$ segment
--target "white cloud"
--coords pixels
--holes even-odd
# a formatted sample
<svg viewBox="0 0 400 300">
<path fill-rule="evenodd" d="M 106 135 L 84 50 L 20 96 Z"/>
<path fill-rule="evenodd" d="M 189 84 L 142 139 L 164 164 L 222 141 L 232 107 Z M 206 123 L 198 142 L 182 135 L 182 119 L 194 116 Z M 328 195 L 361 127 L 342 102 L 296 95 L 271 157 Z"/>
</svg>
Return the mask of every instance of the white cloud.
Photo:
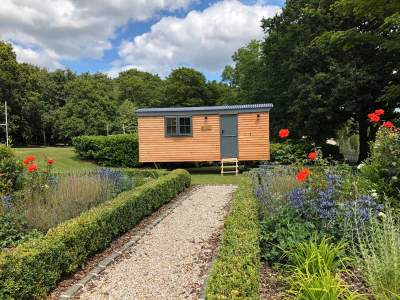
<svg viewBox="0 0 400 300">
<path fill-rule="evenodd" d="M 280 12 L 281 8 L 276 6 L 263 5 L 259 3 L 255 5 L 246 5 L 236 0 L 225 0 L 214 4 L 201 12 L 192 11 L 183 18 L 165 17 L 151 27 L 151 31 L 136 37 L 130 41 L 124 41 L 120 46 L 119 53 L 120 59 L 114 61 L 110 74 L 115 75 L 118 71 L 132 67 L 165 75 L 173 68 L 179 66 L 192 66 L 204 71 L 214 71 L 219 70 L 225 65 L 231 63 L 231 56 L 234 51 L 252 39 L 258 39 L 262 37 L 261 21 L 262 17 L 270 17 Z"/>
<path fill-rule="evenodd" d="M 49 57 L 53 59 L 78 59 L 84 57 L 101 58 L 105 50 L 110 49 L 111 45 L 110 39 L 114 36 L 115 30 L 130 21 L 143 21 L 149 19 L 162 10 L 171 11 L 187 8 L 194 0 L 73 0 L 0 0 L 0 39 L 8 40 L 21 46 L 18 59 L 33 62 L 39 61 L 42 65 L 46 67 L 46 60 L 37 57 Z"/>
<path fill-rule="evenodd" d="M 25 62 L 44 67 L 50 70 L 63 69 L 64 67 L 59 61 L 59 57 L 54 51 L 48 50 L 36 50 L 29 48 L 24 48 L 14 44 L 13 47 L 19 62 Z"/>
</svg>

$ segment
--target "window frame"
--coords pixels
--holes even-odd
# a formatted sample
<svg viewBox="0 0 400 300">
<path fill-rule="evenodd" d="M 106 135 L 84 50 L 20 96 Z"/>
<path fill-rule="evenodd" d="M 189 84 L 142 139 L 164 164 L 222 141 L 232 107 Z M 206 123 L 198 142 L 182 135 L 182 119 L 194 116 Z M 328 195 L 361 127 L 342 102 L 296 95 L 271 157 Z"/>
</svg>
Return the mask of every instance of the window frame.
<svg viewBox="0 0 400 300">
<path fill-rule="evenodd" d="M 193 129 L 192 116 L 190 115 L 184 115 L 180 116 L 164 116 L 164 135 L 166 138 L 181 137 L 192 137 L 193 135 Z M 180 130 L 180 119 L 182 118 L 188 118 L 190 121 L 190 125 L 189 123 L 190 129 L 190 133 L 187 134 L 185 133 L 182 134 Z M 168 134 L 167 125 L 167 120 L 170 119 L 175 119 L 176 125 L 176 134 L 170 135 L 172 134 Z"/>
</svg>

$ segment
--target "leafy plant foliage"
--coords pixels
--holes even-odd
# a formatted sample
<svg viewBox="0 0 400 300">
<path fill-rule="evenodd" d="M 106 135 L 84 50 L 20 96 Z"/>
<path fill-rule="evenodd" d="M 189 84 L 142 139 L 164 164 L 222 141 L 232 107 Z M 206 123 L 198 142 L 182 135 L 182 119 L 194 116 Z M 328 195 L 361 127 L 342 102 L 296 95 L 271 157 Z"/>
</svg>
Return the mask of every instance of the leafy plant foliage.
<svg viewBox="0 0 400 300">
<path fill-rule="evenodd" d="M 138 150 L 138 139 L 136 134 L 131 134 L 127 135 L 121 134 L 120 135 L 100 136 L 80 136 L 73 139 L 73 144 L 79 156 L 85 159 L 93 159 L 97 162 L 103 165 L 107 166 L 130 167 L 138 166 L 139 155 Z"/>
</svg>

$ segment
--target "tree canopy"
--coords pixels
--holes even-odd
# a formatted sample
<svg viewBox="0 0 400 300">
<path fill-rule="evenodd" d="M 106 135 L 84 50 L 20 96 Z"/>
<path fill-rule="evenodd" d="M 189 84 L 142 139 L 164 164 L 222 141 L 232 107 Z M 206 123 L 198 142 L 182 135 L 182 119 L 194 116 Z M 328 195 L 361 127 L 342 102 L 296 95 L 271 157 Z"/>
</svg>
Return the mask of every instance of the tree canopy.
<svg viewBox="0 0 400 300">
<path fill-rule="evenodd" d="M 115 133 L 131 132 L 136 130 L 136 120 L 134 114 L 134 109 L 142 107 L 156 107 L 210 105 L 227 102 L 231 99 L 230 88 L 227 84 L 214 81 L 208 82 L 203 74 L 191 68 L 180 68 L 173 70 L 164 80 L 157 75 L 133 69 L 121 72 L 116 78 L 111 78 L 104 74 L 99 73 L 93 74 L 85 73 L 77 75 L 70 70 L 57 70 L 52 72 L 26 63 L 18 63 L 11 45 L 0 41 L 0 101 L 7 101 L 9 113 L 10 134 L 14 144 L 45 144 L 68 143 L 73 136 L 92 134 L 99 135 Z"/>
<path fill-rule="evenodd" d="M 386 110 L 386 117 L 391 117 L 395 108 L 400 106 L 399 69 L 400 65 L 400 45 L 399 41 L 400 27 L 400 2 L 393 0 L 288 0 L 281 14 L 262 21 L 262 26 L 265 33 L 264 40 L 260 42 L 261 53 L 258 52 L 257 45 L 254 41 L 240 49 L 233 55 L 234 65 L 226 67 L 222 77 L 238 90 L 238 101 L 267 101 L 275 104 L 271 116 L 273 137 L 281 127 L 290 127 L 292 137 L 300 139 L 305 136 L 312 142 L 323 143 L 329 138 L 336 136 L 338 130 L 343 126 L 350 123 L 360 136 L 360 159 L 364 159 L 368 152 L 368 142 L 374 138 L 376 128 L 368 122 L 367 115 L 378 107 Z"/>
<path fill-rule="evenodd" d="M 400 0 L 288 0 L 281 13 L 271 18 L 260 20 L 265 37 L 260 41 L 251 41 L 237 50 L 232 57 L 233 64 L 225 67 L 221 76 L 221 82 L 207 80 L 202 73 L 192 68 L 183 67 L 175 69 L 164 79 L 154 74 L 133 69 L 122 72 L 114 79 L 102 74 L 76 74 L 69 70 L 59 70 L 52 72 L 27 64 L 18 63 L 11 45 L 0 41 L 0 101 L 7 100 L 10 113 L 10 133 L 15 144 L 25 144 L 38 143 L 49 144 L 70 142 L 71 137 L 82 134 L 102 134 L 136 130 L 133 109 L 143 107 L 198 106 L 205 105 L 272 102 L 274 106 L 271 116 L 271 136 L 275 137 L 280 128 L 290 128 L 293 140 L 307 138 L 311 143 L 322 144 L 329 138 L 335 137 L 343 125 L 359 135 L 360 159 L 364 159 L 368 152 L 368 143 L 375 138 L 376 129 L 367 119 L 367 114 L 378 108 L 386 109 L 385 118 L 392 118 L 395 108 L 400 106 Z"/>
</svg>

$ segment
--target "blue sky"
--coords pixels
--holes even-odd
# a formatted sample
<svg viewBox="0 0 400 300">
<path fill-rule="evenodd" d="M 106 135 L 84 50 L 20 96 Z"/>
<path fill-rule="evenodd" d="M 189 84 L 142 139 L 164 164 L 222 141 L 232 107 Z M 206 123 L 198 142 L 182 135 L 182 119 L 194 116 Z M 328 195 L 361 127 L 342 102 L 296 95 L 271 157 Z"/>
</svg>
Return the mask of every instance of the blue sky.
<svg viewBox="0 0 400 300">
<path fill-rule="evenodd" d="M 263 38 L 260 23 L 261 17 L 270 17 L 278 13 L 284 4 L 284 0 L 257 1 L 247 0 L 183 0 L 147 1 L 123 0 L 116 3 L 86 0 L 75 1 L 71 0 L 1 0 L 0 5 L 0 38 L 12 42 L 19 61 L 29 62 L 52 70 L 58 68 L 70 68 L 78 73 L 87 72 L 105 72 L 115 77 L 119 71 L 131 68 L 136 68 L 163 76 L 167 76 L 171 69 L 181 66 L 189 66 L 200 70 L 210 79 L 219 79 L 223 66 L 231 63 L 230 57 L 236 49 L 253 39 Z"/>
</svg>

